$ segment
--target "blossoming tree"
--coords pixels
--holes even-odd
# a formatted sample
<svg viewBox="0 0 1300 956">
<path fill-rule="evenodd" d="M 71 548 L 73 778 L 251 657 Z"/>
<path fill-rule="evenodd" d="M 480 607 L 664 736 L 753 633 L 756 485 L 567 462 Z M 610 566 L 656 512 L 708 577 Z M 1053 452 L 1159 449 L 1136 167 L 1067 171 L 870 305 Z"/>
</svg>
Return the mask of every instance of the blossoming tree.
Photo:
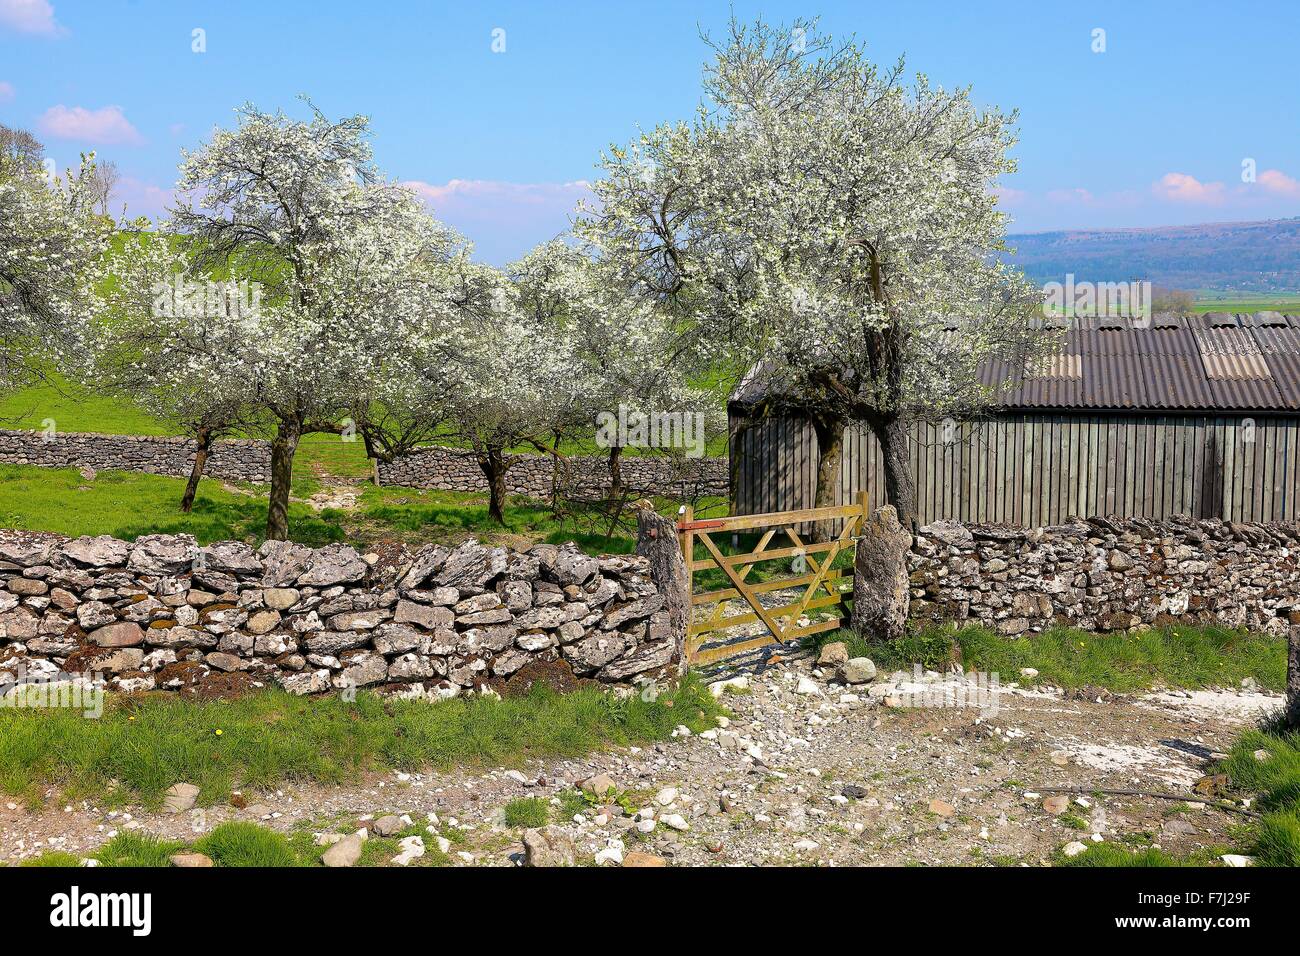
<svg viewBox="0 0 1300 956">
<path fill-rule="evenodd" d="M 515 287 L 518 306 L 536 327 L 570 339 L 573 382 L 585 392 L 573 402 L 571 420 L 557 423 L 557 438 L 589 439 L 600 415 L 632 417 L 695 414 L 718 407 L 718 402 L 693 383 L 692 376 L 701 374 L 692 340 L 676 328 L 659 303 L 631 285 L 588 251 L 560 238 L 539 246 L 507 270 Z M 598 438 L 611 437 L 605 446 L 609 464 L 610 498 L 617 501 L 625 491 L 619 461 L 626 446 L 619 435 L 604 436 L 598 431 Z"/>
<path fill-rule="evenodd" d="M 574 339 L 568 330 L 527 307 L 527 297 L 506 273 L 488 266 L 461 261 L 454 298 L 468 317 L 457 344 L 457 358 L 450 372 L 455 377 L 444 407 L 446 436 L 471 448 L 489 489 L 489 516 L 503 525 L 507 474 L 515 459 L 512 450 L 524 445 L 555 452 L 545 441 L 570 426 L 592 394 L 590 384 L 575 359 Z"/>
<path fill-rule="evenodd" d="M 257 307 L 247 285 L 195 276 L 171 234 L 144 232 L 145 222 L 136 222 L 136 230 L 126 232 L 108 260 L 114 280 L 104 292 L 90 339 L 89 359 L 83 372 L 88 387 L 125 397 L 157 419 L 171 423 L 196 441 L 196 453 L 179 508 L 190 513 L 215 440 L 254 430 L 262 424 L 256 400 L 256 383 L 248 363 L 231 359 L 247 350 L 245 336 L 251 332 L 243 312 Z"/>
<path fill-rule="evenodd" d="M 1038 298 L 1030 284 L 991 255 L 1004 247 L 1005 217 L 996 209 L 995 179 L 1013 170 L 1014 114 L 975 107 L 966 88 L 946 92 L 919 75 L 910 87 L 901 83 L 903 64 L 881 72 L 854 42 L 834 45 L 806 21 L 784 28 L 734 23 L 705 75 L 706 100 L 692 123 L 659 127 L 603 158 L 604 177 L 593 185 L 600 206 L 581 220 L 578 230 L 652 293 L 665 297 L 720 356 L 742 357 L 767 379 L 768 410 L 794 411 L 810 419 L 819 440 L 817 505 L 834 504 L 845 426 L 856 419 L 867 423 L 882 446 L 887 495 L 907 524 L 915 513 L 915 487 L 909 463 L 908 426 L 917 416 L 967 412 L 992 400 L 996 389 L 982 385 L 977 370 L 988 358 L 1021 356 L 1054 346 L 1029 320 Z"/>
<path fill-rule="evenodd" d="M 19 386 L 58 362 L 78 359 L 92 310 L 96 282 L 101 273 L 101 258 L 107 246 L 112 226 L 93 214 L 92 180 L 94 168 L 93 155 L 84 157 L 79 170 L 51 183 L 37 153 L 7 152 L 0 154 L 0 389 Z"/>
<path fill-rule="evenodd" d="M 430 276 L 426 263 L 448 259 L 457 243 L 454 236 L 428 216 L 412 192 L 381 177 L 373 162 L 365 116 L 332 121 L 316 111 L 307 123 L 244 106 L 235 130 L 216 130 L 210 142 L 183 160 L 178 190 L 183 199 L 172 215 L 171 229 L 186 239 L 186 248 L 199 272 L 216 270 L 259 283 L 264 291 L 259 309 L 241 324 L 242 350 L 226 359 L 246 366 L 240 377 L 254 381 L 255 402 L 273 421 L 271 488 L 266 537 L 284 539 L 294 455 L 304 433 L 339 431 L 362 382 L 401 372 L 380 359 L 409 354 L 392 348 L 411 329 L 425 326 Z"/>
</svg>

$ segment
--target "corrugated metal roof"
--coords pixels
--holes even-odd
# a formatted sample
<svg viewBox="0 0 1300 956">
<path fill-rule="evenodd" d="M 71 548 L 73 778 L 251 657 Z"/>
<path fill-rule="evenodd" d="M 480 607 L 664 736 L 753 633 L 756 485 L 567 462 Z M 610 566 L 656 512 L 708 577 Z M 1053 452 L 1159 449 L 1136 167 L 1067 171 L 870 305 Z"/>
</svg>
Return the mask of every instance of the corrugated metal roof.
<svg viewBox="0 0 1300 956">
<path fill-rule="evenodd" d="M 1036 379 L 1026 379 L 1021 387 L 1007 394 L 1001 404 L 1010 408 L 1077 408 L 1121 410 L 1190 410 L 1257 411 L 1288 410 L 1300 407 L 1300 329 L 1280 314 L 1238 315 L 1231 313 L 1212 313 L 1180 319 L 1166 315 L 1155 317 L 1145 328 L 1115 327 L 1113 323 L 1087 322 L 1069 332 L 1062 350 L 1081 354 L 1083 371 L 1081 386 L 1076 393 L 1041 387 Z M 1270 358 L 1265 352 L 1264 341 L 1279 355 Z"/>
<path fill-rule="evenodd" d="M 1253 331 L 1259 344 L 1264 360 L 1268 364 L 1273 383 L 1277 387 L 1281 401 L 1288 409 L 1300 409 L 1300 327 L 1260 327 Z"/>
<path fill-rule="evenodd" d="M 1077 322 L 1066 332 L 1058 356 L 1027 370 L 1024 362 L 1006 358 L 988 361 L 980 370 L 980 381 L 989 386 L 1015 382 L 998 403 L 1008 409 L 1183 410 L 1239 412 L 1300 410 L 1300 315 L 1263 312 L 1251 315 L 1222 312 L 1183 318 L 1166 314 L 1155 315 L 1146 327 L 1137 328 L 1094 320 Z M 761 397 L 761 377 L 750 375 L 731 398 L 739 406 L 749 405 Z"/>
</svg>

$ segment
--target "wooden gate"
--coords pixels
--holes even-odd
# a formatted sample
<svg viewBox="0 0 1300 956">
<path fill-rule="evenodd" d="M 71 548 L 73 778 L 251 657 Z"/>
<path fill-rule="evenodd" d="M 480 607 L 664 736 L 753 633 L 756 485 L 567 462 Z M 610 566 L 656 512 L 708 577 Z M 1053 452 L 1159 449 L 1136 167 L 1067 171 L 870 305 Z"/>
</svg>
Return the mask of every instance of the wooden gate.
<svg viewBox="0 0 1300 956">
<path fill-rule="evenodd" d="M 850 555 L 868 514 L 867 492 L 859 492 L 855 504 L 757 515 L 743 515 L 719 519 L 695 520 L 691 506 L 682 507 L 677 529 L 691 590 L 691 615 L 686 642 L 687 662 L 699 666 L 775 643 L 838 628 L 843 618 L 843 596 L 852 588 L 852 569 L 834 568 L 835 560 L 847 548 Z M 803 565 L 789 575 L 751 583 L 746 582 L 754 566 L 763 562 L 801 560 Z M 714 536 L 766 529 L 751 552 L 726 554 Z M 767 634 L 703 649 L 712 634 L 741 625 L 761 623 Z M 823 521 L 842 522 L 842 528 L 827 542 L 806 544 L 796 528 Z M 718 568 L 730 586 L 695 594 L 696 573 Z M 802 589 L 799 598 L 776 606 L 765 606 L 760 597 L 771 592 Z M 799 626 L 805 612 L 833 609 L 839 612 L 830 619 Z M 749 609 L 740 614 L 724 615 L 729 601 L 742 598 Z M 695 558 L 701 547 L 706 555 Z"/>
</svg>

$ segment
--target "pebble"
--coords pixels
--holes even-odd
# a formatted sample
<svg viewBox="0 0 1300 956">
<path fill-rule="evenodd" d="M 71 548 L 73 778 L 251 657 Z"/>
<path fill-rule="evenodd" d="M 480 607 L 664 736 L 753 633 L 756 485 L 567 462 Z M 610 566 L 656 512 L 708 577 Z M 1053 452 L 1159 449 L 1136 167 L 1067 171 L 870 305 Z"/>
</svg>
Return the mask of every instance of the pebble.
<svg viewBox="0 0 1300 956">
<path fill-rule="evenodd" d="M 412 861 L 424 856 L 426 849 L 422 838 L 416 834 L 402 839 L 399 843 L 401 850 L 397 856 L 393 857 L 392 861 L 395 865 L 406 866 Z"/>
</svg>

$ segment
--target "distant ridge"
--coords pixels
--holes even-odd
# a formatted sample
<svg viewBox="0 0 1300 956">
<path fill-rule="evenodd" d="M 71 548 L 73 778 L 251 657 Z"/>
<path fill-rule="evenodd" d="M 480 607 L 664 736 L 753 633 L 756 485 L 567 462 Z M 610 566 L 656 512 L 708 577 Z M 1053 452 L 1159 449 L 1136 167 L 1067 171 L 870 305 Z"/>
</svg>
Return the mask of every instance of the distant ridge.
<svg viewBox="0 0 1300 956">
<path fill-rule="evenodd" d="M 1010 235 L 1007 242 L 1016 252 L 1008 258 L 1038 284 L 1061 280 L 1069 272 L 1078 280 L 1103 281 L 1147 280 L 1160 287 L 1190 290 L 1221 290 L 1227 292 L 1272 293 L 1300 291 L 1300 218 L 1274 220 L 1126 229 L 1074 230 Z"/>
</svg>

